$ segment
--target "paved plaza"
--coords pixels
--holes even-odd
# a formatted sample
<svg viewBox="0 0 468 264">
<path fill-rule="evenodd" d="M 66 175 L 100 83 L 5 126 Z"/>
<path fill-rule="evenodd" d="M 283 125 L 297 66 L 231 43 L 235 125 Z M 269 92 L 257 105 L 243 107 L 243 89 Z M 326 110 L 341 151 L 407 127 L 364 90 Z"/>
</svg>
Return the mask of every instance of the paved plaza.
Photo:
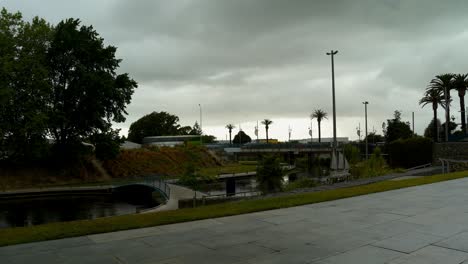
<svg viewBox="0 0 468 264">
<path fill-rule="evenodd" d="M 239 263 L 265 263 L 370 264 L 388 263 L 453 264 L 468 263 L 468 179 L 451 181 L 322 203 L 236 216 L 163 226 L 36 243 L 26 244 L 0 248 L 0 264 L 29 263 L 117 263 L 173 264 L 188 263 L 206 264 Z"/>
</svg>

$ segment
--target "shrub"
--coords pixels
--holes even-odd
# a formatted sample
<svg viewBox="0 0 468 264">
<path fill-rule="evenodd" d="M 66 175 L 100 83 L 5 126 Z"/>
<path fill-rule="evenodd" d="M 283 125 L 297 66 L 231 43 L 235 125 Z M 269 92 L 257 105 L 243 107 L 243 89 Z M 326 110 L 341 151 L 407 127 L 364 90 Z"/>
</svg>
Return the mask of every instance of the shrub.
<svg viewBox="0 0 468 264">
<path fill-rule="evenodd" d="M 259 190 L 265 193 L 277 191 L 281 190 L 283 181 L 283 172 L 278 158 L 274 156 L 265 156 L 260 162 L 257 168 L 257 181 Z"/>
<path fill-rule="evenodd" d="M 374 177 L 384 175 L 392 171 L 388 167 L 386 162 L 384 158 L 382 157 L 380 148 L 377 147 L 374 152 L 369 159 L 362 162 L 358 163 L 351 167 L 351 175 L 358 178 L 363 178 Z"/>
<path fill-rule="evenodd" d="M 289 182 L 284 188 L 285 191 L 291 191 L 296 189 L 307 188 L 311 188 L 317 186 L 317 184 L 313 179 L 305 177 L 303 177 L 293 182 Z"/>
<path fill-rule="evenodd" d="M 432 161 L 432 140 L 428 138 L 418 137 L 397 140 L 392 142 L 388 146 L 389 162 L 392 167 L 398 167 L 409 168 L 433 162 Z"/>
<path fill-rule="evenodd" d="M 349 163 L 352 164 L 356 164 L 360 159 L 360 153 L 359 148 L 350 144 L 348 144 L 344 146 L 344 150 L 345 156 Z"/>
</svg>

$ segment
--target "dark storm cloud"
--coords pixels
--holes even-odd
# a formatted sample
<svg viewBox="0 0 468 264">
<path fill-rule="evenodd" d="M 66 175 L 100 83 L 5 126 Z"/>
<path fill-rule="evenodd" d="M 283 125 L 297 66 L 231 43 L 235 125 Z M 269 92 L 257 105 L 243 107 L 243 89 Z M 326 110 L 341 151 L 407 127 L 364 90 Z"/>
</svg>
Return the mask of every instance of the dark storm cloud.
<svg viewBox="0 0 468 264">
<path fill-rule="evenodd" d="M 362 117 L 362 100 L 371 100 L 372 115 L 378 124 L 389 117 L 396 108 L 407 112 L 416 111 L 422 121 L 416 125 L 420 133 L 431 117 L 430 109 L 421 110 L 417 103 L 425 86 L 435 74 L 446 72 L 468 72 L 466 65 L 468 52 L 465 47 L 468 40 L 468 5 L 463 1 L 384 0 L 380 1 L 366 0 L 353 1 L 341 0 L 329 1 L 297 0 L 293 1 L 275 0 L 231 0 L 126 1 L 122 0 L 94 1 L 10 1 L 3 2 L 11 10 L 20 10 L 28 17 L 38 15 L 54 22 L 69 17 L 80 17 L 84 24 L 92 24 L 108 43 L 118 47 L 118 56 L 123 59 L 121 70 L 129 73 L 141 84 L 129 108 L 129 117 L 125 127 L 142 115 L 155 110 L 164 110 L 176 113 L 188 124 L 197 119 L 197 104 L 202 103 L 207 114 L 206 124 L 221 129 L 227 121 L 245 122 L 263 118 L 306 118 L 314 108 L 323 108 L 331 113 L 330 76 L 330 58 L 324 54 L 328 49 L 336 49 L 340 51 L 336 58 L 337 97 L 339 117 L 351 123 Z M 340 128 L 343 134 L 351 135 L 353 128 L 344 125 Z"/>
</svg>

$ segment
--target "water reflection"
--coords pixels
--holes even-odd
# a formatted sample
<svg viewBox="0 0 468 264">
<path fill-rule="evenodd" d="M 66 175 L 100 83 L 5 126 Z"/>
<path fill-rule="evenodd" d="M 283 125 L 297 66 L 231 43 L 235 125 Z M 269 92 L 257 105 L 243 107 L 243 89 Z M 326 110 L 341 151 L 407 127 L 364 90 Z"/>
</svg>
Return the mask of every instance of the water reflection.
<svg viewBox="0 0 468 264">
<path fill-rule="evenodd" d="M 58 196 L 42 198 L 16 199 L 17 200 L 0 201 L 0 228 L 36 225 L 46 223 L 98 218 L 103 217 L 135 213 L 139 210 L 157 206 L 157 202 L 152 199 L 150 195 L 143 195 L 141 199 L 136 199 L 128 200 L 123 193 L 109 194 L 104 194 L 88 196 L 81 195 L 77 196 Z"/>
</svg>

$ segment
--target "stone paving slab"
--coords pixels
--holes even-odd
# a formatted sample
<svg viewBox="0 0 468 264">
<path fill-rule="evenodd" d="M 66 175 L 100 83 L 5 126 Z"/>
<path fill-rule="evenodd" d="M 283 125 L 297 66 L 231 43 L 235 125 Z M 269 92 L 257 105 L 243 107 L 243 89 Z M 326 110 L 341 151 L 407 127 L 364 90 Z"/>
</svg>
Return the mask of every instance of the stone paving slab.
<svg viewBox="0 0 468 264">
<path fill-rule="evenodd" d="M 468 178 L 445 182 L 315 204 L 235 216 L 102 234 L 4 247 L 0 247 L 0 264 L 35 263 L 60 263 L 71 264 L 76 263 L 157 264 L 208 263 L 246 264 L 276 263 L 309 264 L 340 264 L 386 263 L 395 264 L 468 263 L 468 187 Z"/>
</svg>

